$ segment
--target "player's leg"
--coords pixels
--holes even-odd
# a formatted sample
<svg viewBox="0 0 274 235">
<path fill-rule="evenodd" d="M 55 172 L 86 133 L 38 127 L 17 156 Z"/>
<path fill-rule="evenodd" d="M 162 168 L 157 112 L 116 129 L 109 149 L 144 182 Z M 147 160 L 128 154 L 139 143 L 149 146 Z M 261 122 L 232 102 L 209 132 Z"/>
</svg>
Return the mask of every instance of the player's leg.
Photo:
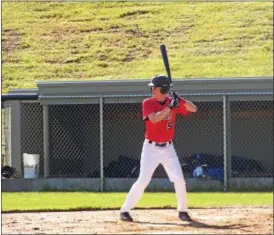
<svg viewBox="0 0 274 235">
<path fill-rule="evenodd" d="M 188 216 L 187 197 L 186 193 L 187 194 L 185 181 L 181 167 L 177 154 L 174 148 L 173 144 L 166 148 L 165 148 L 163 160 L 162 162 L 163 166 L 164 167 L 171 182 L 173 181 L 177 199 L 177 209 L 179 213 L 180 218 L 185 217 L 187 217 L 182 219 L 185 220 L 190 220 L 190 217 Z"/>
<path fill-rule="evenodd" d="M 140 167 L 140 171 L 138 179 L 133 185 L 130 190 L 126 198 L 126 200 L 122 207 L 121 206 L 120 212 L 127 212 L 131 209 L 134 208 L 137 203 L 141 197 L 145 189 L 149 183 L 156 168 L 159 164 L 159 159 L 157 156 L 157 152 L 155 148 L 155 146 L 150 144 L 145 141 L 143 147 L 141 156 Z"/>
</svg>

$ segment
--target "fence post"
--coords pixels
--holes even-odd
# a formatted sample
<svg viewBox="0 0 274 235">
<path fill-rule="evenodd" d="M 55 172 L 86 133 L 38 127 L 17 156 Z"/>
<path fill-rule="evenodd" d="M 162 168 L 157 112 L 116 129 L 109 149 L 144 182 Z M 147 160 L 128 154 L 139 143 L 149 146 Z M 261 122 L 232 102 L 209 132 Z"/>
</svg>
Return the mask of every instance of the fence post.
<svg viewBox="0 0 274 235">
<path fill-rule="evenodd" d="M 5 118 L 4 129 L 5 147 L 4 154 L 5 158 L 4 161 L 5 165 L 7 165 L 11 166 L 11 118 L 10 116 L 11 112 L 11 108 L 10 101 L 5 108 Z M 3 165 L 3 162 L 2 163 Z"/>
<path fill-rule="evenodd" d="M 102 96 L 100 96 L 100 191 L 103 192 L 104 190 L 104 163 L 103 146 L 103 108 L 104 100 Z"/>
<path fill-rule="evenodd" d="M 19 173 L 23 173 L 23 166 L 21 148 L 21 102 L 19 101 L 11 101 L 11 166 L 15 168 Z"/>
<path fill-rule="evenodd" d="M 48 105 L 43 105 L 43 134 L 44 158 L 44 178 L 47 178 L 49 175 L 49 116 Z"/>
<path fill-rule="evenodd" d="M 231 122 L 230 117 L 231 119 L 230 110 L 230 103 L 227 99 L 227 95 L 223 95 L 223 145 L 224 165 L 224 189 L 225 193 L 228 189 L 228 186 L 229 182 L 228 182 L 231 177 L 231 123 L 230 125 Z"/>
</svg>

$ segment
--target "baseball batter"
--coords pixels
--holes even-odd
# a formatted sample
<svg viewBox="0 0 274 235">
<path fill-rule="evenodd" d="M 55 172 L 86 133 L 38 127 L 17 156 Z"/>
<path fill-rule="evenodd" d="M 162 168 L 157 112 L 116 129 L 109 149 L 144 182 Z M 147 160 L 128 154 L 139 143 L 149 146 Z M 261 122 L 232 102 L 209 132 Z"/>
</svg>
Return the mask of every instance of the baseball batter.
<svg viewBox="0 0 274 235">
<path fill-rule="evenodd" d="M 140 173 L 137 181 L 133 185 L 128 194 L 125 202 L 120 209 L 120 220 L 132 222 L 133 220 L 129 212 L 137 203 L 140 199 L 145 189 L 151 180 L 153 174 L 158 165 L 162 164 L 170 180 L 174 184 L 177 200 L 177 209 L 179 213 L 179 218 L 184 221 L 191 221 L 191 218 L 188 213 L 185 181 L 179 161 L 172 142 L 175 132 L 175 128 L 176 114 L 186 115 L 190 112 L 196 112 L 197 108 L 193 103 L 180 97 L 175 91 L 171 97 L 168 94 L 170 87 L 170 82 L 169 78 L 163 75 L 156 75 L 149 84 L 152 93 L 152 97 L 145 99 L 142 103 L 143 121 L 144 119 L 146 125 L 145 138 L 143 145 L 140 164 Z"/>
</svg>

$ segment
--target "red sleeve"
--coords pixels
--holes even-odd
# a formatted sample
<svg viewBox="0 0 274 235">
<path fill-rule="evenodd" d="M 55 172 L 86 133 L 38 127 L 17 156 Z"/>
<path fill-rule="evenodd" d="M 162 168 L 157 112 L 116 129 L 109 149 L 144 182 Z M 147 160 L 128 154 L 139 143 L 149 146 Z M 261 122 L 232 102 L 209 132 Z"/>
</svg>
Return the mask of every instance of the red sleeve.
<svg viewBox="0 0 274 235">
<path fill-rule="evenodd" d="M 142 104 L 143 120 L 145 120 L 148 116 L 150 114 L 154 112 L 152 104 L 149 99 L 145 99 L 147 100 L 144 100 Z"/>
<path fill-rule="evenodd" d="M 184 105 L 185 104 L 185 100 L 181 98 L 179 103 L 179 107 L 176 109 L 176 113 L 180 114 L 184 116 L 187 116 L 189 113 L 189 111 L 187 111 Z"/>
</svg>

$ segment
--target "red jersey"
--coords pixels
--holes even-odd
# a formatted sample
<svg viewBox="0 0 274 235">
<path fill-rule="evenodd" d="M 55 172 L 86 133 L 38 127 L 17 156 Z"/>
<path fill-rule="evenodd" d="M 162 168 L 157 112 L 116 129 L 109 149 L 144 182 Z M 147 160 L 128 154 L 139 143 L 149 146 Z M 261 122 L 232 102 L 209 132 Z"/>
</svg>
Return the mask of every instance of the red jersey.
<svg viewBox="0 0 274 235">
<path fill-rule="evenodd" d="M 185 108 L 184 103 L 186 102 L 182 99 L 180 99 L 179 106 L 180 107 L 174 108 L 172 109 L 168 116 L 164 119 L 156 123 L 152 123 L 148 118 L 148 115 L 152 113 L 156 113 L 162 110 L 167 107 L 170 103 L 172 99 L 171 97 L 167 97 L 167 98 L 164 104 L 161 104 L 153 97 L 144 100 L 142 104 L 143 119 L 145 120 L 146 128 L 145 134 L 145 138 L 155 142 L 167 142 L 173 139 L 174 138 L 175 130 L 176 114 L 181 114 L 185 116 L 189 113 Z"/>
</svg>

